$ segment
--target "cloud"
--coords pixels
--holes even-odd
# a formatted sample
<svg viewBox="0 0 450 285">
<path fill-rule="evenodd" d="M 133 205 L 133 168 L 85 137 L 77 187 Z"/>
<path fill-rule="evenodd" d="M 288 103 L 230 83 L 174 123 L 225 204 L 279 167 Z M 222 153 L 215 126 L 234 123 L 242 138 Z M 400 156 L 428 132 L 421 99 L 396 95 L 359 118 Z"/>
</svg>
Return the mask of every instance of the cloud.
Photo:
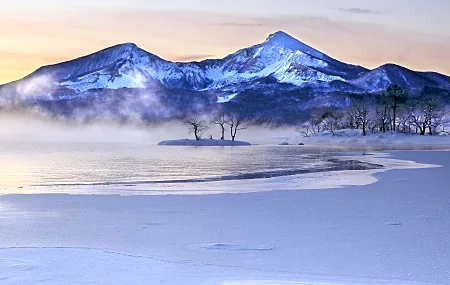
<svg viewBox="0 0 450 285">
<path fill-rule="evenodd" d="M 338 10 L 342 12 L 354 14 L 373 15 L 379 14 L 383 14 L 383 12 L 378 10 L 367 9 L 363 8 L 336 8 L 336 10 Z"/>
<path fill-rule="evenodd" d="M 179 62 L 186 62 L 200 60 L 208 59 L 216 57 L 214 56 L 216 55 L 206 54 L 192 54 L 190 55 L 185 55 L 175 56 L 171 58 L 173 60 Z"/>
<path fill-rule="evenodd" d="M 221 23 L 218 23 L 213 25 L 222 26 L 239 27 L 262 27 L 267 26 L 263 23 L 254 23 L 236 22 L 225 22 Z"/>
<path fill-rule="evenodd" d="M 22 77 L 43 65 L 76 58 L 122 42 L 133 42 L 142 48 L 165 59 L 176 61 L 188 61 L 214 57 L 221 58 L 242 48 L 262 43 L 272 31 L 283 30 L 303 42 L 339 60 L 372 68 L 390 61 L 417 70 L 430 70 L 450 74 L 450 61 L 448 50 L 450 50 L 450 37 L 430 33 L 412 28 L 399 28 L 386 22 L 367 21 L 353 22 L 346 19 L 345 13 L 373 14 L 383 12 L 359 8 L 346 9 L 342 8 L 338 17 L 281 15 L 270 17 L 261 17 L 187 11 L 157 11 L 139 10 L 133 11 L 108 9 L 96 10 L 75 10 L 62 15 L 42 14 L 40 18 L 24 18 L 8 19 L 0 18 L 0 31 L 7 41 L 0 48 L 0 82 L 5 82 Z M 82 14 L 84 21 L 79 21 Z"/>
</svg>

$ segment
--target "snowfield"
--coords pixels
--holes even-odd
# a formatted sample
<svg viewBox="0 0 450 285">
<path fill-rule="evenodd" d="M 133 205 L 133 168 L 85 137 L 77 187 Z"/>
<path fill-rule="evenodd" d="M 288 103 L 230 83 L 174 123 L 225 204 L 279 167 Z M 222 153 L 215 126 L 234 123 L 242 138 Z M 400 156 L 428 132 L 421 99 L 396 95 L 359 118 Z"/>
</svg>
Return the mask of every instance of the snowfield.
<svg viewBox="0 0 450 285">
<path fill-rule="evenodd" d="M 0 284 L 112 284 L 255 285 L 340 284 L 450 284 L 450 215 L 448 181 L 450 166 L 450 151 L 400 151 L 393 153 L 397 165 L 403 160 L 418 161 L 417 167 L 401 168 L 374 173 L 374 180 L 365 185 L 331 189 L 322 184 L 322 189 L 297 191 L 292 179 L 278 179 L 277 190 L 252 193 L 205 195 L 178 195 L 144 196 L 43 194 L 39 195 L 4 195 L 0 197 Z M 247 187 L 251 184 L 235 184 L 231 187 Z M 264 183 L 254 183 L 252 187 L 263 187 Z M 362 175 L 362 181 L 369 176 Z"/>
<path fill-rule="evenodd" d="M 444 149 L 448 149 L 450 142 L 450 136 L 446 135 L 422 136 L 418 134 L 410 134 L 391 132 L 381 133 L 381 132 L 372 134 L 369 130 L 366 136 L 361 135 L 363 130 L 345 129 L 343 130 L 338 130 L 333 132 L 327 131 L 318 134 L 314 134 L 307 137 L 301 136 L 286 138 L 285 142 L 292 144 L 304 143 L 306 145 L 330 145 L 350 147 L 354 146 L 358 148 L 365 147 L 373 147 L 379 149 L 401 149 L 405 150 L 412 149 L 435 149 L 441 148 Z"/>
</svg>

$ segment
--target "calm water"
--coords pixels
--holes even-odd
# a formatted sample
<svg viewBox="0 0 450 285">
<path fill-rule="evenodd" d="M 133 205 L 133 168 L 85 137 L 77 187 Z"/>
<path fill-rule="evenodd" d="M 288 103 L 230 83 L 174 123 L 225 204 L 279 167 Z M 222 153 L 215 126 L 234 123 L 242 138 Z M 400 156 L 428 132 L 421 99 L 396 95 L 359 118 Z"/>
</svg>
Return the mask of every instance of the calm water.
<svg viewBox="0 0 450 285">
<path fill-rule="evenodd" d="M 167 182 L 181 181 L 185 182 L 201 180 L 246 179 L 296 174 L 305 171 L 315 171 L 338 170 L 335 168 L 353 169 L 356 164 L 346 165 L 341 165 L 334 158 L 339 155 L 333 152 L 299 146 L 262 146 L 240 147 L 172 147 L 141 144 L 0 144 L 0 187 L 4 188 L 34 186 L 93 184 L 140 183 Z"/>
</svg>

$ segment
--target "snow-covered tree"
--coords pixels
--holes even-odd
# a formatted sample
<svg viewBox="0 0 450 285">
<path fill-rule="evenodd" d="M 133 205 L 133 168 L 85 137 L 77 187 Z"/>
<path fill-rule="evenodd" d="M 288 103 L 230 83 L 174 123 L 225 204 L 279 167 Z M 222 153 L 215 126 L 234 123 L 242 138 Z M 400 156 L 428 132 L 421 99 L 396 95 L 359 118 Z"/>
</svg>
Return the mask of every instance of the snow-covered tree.
<svg viewBox="0 0 450 285">
<path fill-rule="evenodd" d="M 441 127 L 446 113 L 443 109 L 437 97 L 435 96 L 429 95 L 417 98 L 412 101 L 410 108 L 412 123 L 417 129 L 420 135 L 424 135 L 428 131 L 429 134 L 432 135 Z"/>
</svg>

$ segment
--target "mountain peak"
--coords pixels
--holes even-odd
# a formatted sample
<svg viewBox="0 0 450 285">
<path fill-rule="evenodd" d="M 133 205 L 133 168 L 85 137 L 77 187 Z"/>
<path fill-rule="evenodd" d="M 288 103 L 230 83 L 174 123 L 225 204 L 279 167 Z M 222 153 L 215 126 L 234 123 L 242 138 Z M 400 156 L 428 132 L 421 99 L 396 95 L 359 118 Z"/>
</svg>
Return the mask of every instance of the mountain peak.
<svg viewBox="0 0 450 285">
<path fill-rule="evenodd" d="M 285 32 L 281 31 L 278 31 L 274 33 L 269 35 L 266 40 L 266 42 L 273 41 L 279 41 L 283 42 L 295 40 L 293 41 L 299 41 L 293 37 Z"/>
<path fill-rule="evenodd" d="M 106 49 L 107 50 L 109 49 L 112 50 L 131 51 L 134 50 L 139 49 L 139 48 L 136 44 L 129 42 L 125 42 L 127 43 L 123 43 L 112 46 Z"/>
<path fill-rule="evenodd" d="M 304 53 L 308 54 L 321 60 L 325 55 L 319 51 L 305 44 L 297 39 L 286 33 L 282 31 L 277 31 L 269 36 L 263 44 L 264 45 L 276 46 L 280 46 L 286 48 L 296 51 L 300 51 Z"/>
<path fill-rule="evenodd" d="M 115 46 L 120 47 L 124 47 L 131 48 L 135 48 L 139 47 L 134 43 L 130 42 L 124 42 L 126 43 L 122 43 Z"/>
</svg>

